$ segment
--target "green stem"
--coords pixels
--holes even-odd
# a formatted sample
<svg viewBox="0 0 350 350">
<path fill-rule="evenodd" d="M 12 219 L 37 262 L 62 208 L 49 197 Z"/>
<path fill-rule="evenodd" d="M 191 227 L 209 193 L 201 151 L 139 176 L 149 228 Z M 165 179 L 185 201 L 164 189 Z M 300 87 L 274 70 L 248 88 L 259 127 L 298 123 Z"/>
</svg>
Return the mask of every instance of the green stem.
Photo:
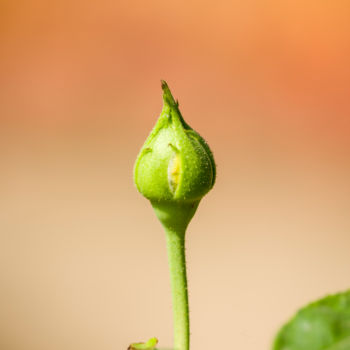
<svg viewBox="0 0 350 350">
<path fill-rule="evenodd" d="M 174 230 L 166 229 L 166 234 L 168 257 L 170 273 L 171 284 L 173 304 L 174 332 L 174 350 L 189 350 L 189 312 L 187 286 L 186 266 L 185 255 L 185 230 Z"/>
</svg>

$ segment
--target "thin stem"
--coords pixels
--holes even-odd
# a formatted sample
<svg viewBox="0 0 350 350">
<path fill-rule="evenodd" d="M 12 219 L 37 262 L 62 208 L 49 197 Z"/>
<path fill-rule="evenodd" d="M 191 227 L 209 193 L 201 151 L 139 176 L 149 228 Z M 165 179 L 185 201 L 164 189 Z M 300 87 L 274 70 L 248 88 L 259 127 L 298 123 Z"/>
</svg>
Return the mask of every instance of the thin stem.
<svg viewBox="0 0 350 350">
<path fill-rule="evenodd" d="M 186 271 L 185 250 L 185 231 L 176 232 L 168 229 L 166 231 L 167 246 L 170 274 L 172 294 L 173 304 L 174 334 L 174 350 L 189 350 L 189 338 L 190 334 L 189 329 L 189 311 L 188 304 L 187 281 Z"/>
</svg>

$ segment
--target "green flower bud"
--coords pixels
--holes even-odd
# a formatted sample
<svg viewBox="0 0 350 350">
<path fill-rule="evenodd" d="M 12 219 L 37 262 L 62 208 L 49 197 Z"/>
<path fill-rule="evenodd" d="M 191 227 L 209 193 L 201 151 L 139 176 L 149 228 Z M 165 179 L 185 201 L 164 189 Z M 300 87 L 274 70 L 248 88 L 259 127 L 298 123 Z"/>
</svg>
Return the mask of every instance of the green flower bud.
<svg viewBox="0 0 350 350">
<path fill-rule="evenodd" d="M 134 180 L 139 192 L 151 201 L 158 217 L 165 226 L 172 228 L 180 228 L 185 229 L 195 212 L 200 200 L 214 185 L 216 174 L 215 162 L 212 153 L 204 139 L 185 122 L 179 110 L 178 103 L 173 97 L 166 83 L 162 80 L 163 97 L 164 105 L 160 116 L 155 126 L 140 152 L 136 161 L 134 169 Z"/>
</svg>

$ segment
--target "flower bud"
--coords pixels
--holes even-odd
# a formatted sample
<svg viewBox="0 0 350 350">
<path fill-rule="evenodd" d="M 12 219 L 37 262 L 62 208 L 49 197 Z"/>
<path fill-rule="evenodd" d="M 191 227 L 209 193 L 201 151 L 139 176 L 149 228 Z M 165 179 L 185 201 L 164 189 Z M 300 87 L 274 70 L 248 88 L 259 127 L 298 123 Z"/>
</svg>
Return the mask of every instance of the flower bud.
<svg viewBox="0 0 350 350">
<path fill-rule="evenodd" d="M 140 152 L 134 167 L 134 180 L 139 192 L 151 201 L 158 217 L 164 224 L 169 221 L 170 226 L 177 226 L 176 221 L 187 221 L 186 226 L 192 217 L 201 199 L 214 185 L 216 173 L 215 164 L 212 153 L 204 139 L 196 132 L 186 124 L 179 110 L 177 101 L 175 101 L 166 83 L 162 80 L 163 97 L 164 105 L 160 116 L 155 126 Z M 176 220 L 170 217 L 176 215 Z"/>
</svg>

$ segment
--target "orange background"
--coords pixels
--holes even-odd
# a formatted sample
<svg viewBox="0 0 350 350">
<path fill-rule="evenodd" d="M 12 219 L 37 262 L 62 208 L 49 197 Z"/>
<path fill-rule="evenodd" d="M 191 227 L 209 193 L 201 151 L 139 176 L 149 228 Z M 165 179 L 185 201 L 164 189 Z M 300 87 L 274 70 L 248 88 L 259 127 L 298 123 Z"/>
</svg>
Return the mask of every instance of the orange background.
<svg viewBox="0 0 350 350">
<path fill-rule="evenodd" d="M 126 349 L 129 343 L 156 335 L 164 349 L 172 345 L 171 304 L 164 235 L 149 204 L 135 190 L 132 180 L 133 161 L 161 110 L 160 79 L 166 79 L 177 98 L 186 121 L 206 138 L 214 153 L 218 167 L 218 178 L 215 188 L 202 202 L 189 228 L 187 248 L 192 331 L 192 349 L 268 349 L 276 330 L 299 307 L 311 300 L 349 287 L 350 133 L 350 5 L 348 1 L 149 1 L 15 1 L 3 0 L 0 4 L 0 308 L 0 348 L 6 350 L 107 350 Z"/>
</svg>

